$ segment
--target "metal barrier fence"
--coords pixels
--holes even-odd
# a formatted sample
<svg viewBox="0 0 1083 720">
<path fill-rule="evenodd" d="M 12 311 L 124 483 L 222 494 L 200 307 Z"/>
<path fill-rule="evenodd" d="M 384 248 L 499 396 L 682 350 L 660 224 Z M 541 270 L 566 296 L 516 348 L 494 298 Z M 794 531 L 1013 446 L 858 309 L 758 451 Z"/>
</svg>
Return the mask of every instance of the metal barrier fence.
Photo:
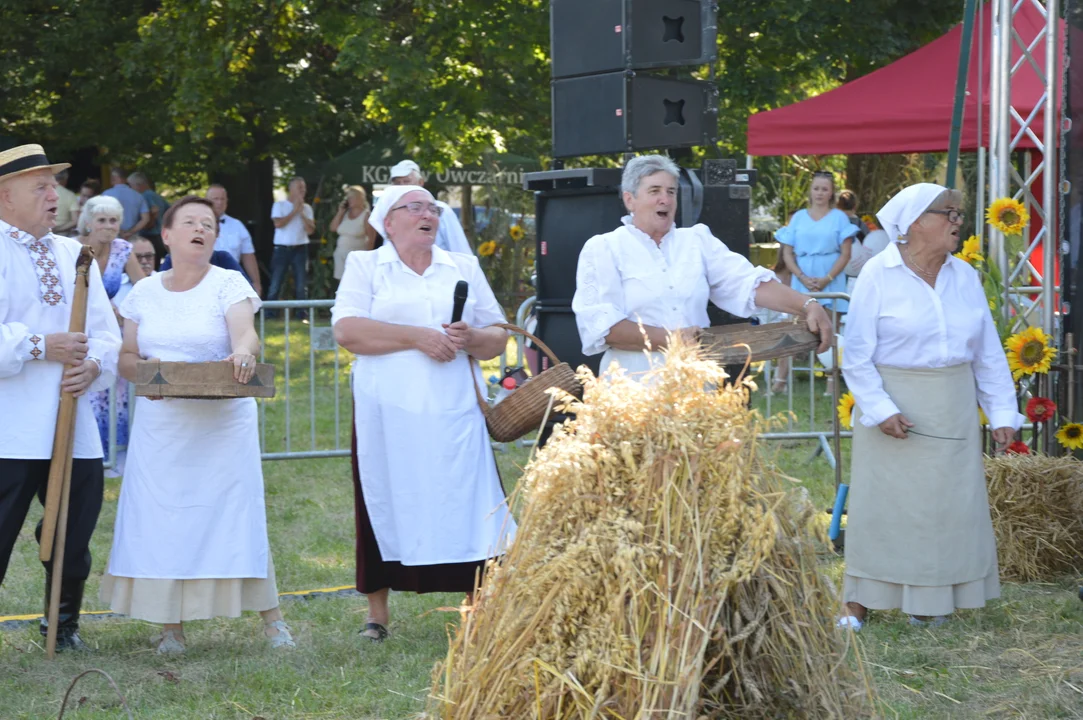
<svg viewBox="0 0 1083 720">
<path fill-rule="evenodd" d="M 347 376 L 353 356 L 339 347 L 326 314 L 334 304 L 333 300 L 266 301 L 259 312 L 257 327 L 261 340 L 260 362 L 272 361 L 276 366 L 277 397 L 258 400 L 260 437 L 263 460 L 273 460 L 344 457 L 350 454 L 350 433 L 352 429 L 352 399 Z M 840 442 L 853 434 L 840 428 L 836 411 L 842 386 L 837 343 L 833 343 L 830 362 L 818 368 L 815 353 L 810 353 L 805 364 L 798 365 L 798 357 L 789 363 L 783 408 L 770 386 L 775 364 L 769 360 L 763 367 L 764 393 L 762 399 L 765 416 L 771 417 L 783 411 L 787 412 L 786 429 L 765 433 L 760 437 L 768 441 L 817 440 L 817 455 L 822 454 L 835 471 L 837 483 L 841 479 Z M 127 448 L 117 442 L 118 411 L 117 392 L 110 393 L 109 449 L 105 459 L 105 468 L 117 468 L 118 454 Z M 827 427 L 817 425 L 818 376 L 833 378 Z M 513 363 L 506 352 L 499 357 L 499 368 L 526 365 L 523 339 L 517 338 Z M 514 324 L 525 328 L 535 303 L 534 297 L 526 299 L 518 308 Z M 134 387 L 122 381 L 117 385 L 129 394 L 129 428 L 135 416 Z M 811 296 L 825 300 L 849 300 L 846 293 L 818 293 Z M 807 397 L 797 398 L 796 385 L 801 378 L 807 378 Z M 518 447 L 532 446 L 534 440 L 524 439 L 515 442 Z M 832 310 L 832 322 L 838 327 L 838 314 Z M 494 448 L 507 449 L 504 444 L 495 443 Z"/>
</svg>

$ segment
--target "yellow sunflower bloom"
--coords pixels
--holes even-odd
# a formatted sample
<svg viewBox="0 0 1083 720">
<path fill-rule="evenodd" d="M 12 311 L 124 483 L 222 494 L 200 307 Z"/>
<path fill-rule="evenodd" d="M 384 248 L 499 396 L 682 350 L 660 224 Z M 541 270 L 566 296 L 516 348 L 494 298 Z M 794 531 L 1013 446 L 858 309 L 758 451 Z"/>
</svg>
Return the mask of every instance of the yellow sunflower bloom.
<svg viewBox="0 0 1083 720">
<path fill-rule="evenodd" d="M 964 261 L 971 265 L 976 267 L 985 260 L 984 256 L 981 252 L 981 243 L 977 236 L 971 235 L 963 244 L 959 252 L 953 256 Z"/>
<path fill-rule="evenodd" d="M 477 251 L 479 256 L 486 257 L 492 256 L 496 252 L 497 246 L 496 242 L 492 240 L 483 243 L 479 246 Z"/>
<path fill-rule="evenodd" d="M 1012 198 L 999 198 L 992 203 L 987 211 L 986 218 L 989 224 L 1008 235 L 1020 235 L 1029 221 L 1029 214 L 1022 203 Z"/>
<path fill-rule="evenodd" d="M 846 392 L 840 399 L 837 409 L 837 413 L 840 425 L 844 429 L 848 430 L 852 429 L 852 418 L 855 401 L 852 392 Z"/>
<path fill-rule="evenodd" d="M 1025 375 L 1029 375 L 1037 373 L 1042 374 L 1048 373 L 1052 360 L 1056 358 L 1057 350 L 1049 346 L 1050 337 L 1045 334 L 1040 328 L 1031 327 L 1008 338 L 1005 344 L 1009 366 L 1013 373 L 1013 379 L 1018 380 Z"/>
<path fill-rule="evenodd" d="M 513 241 L 517 242 L 525 236 L 525 232 L 522 226 L 517 224 L 509 227 L 509 235 Z"/>
<path fill-rule="evenodd" d="M 876 219 L 873 215 L 869 214 L 861 215 L 861 221 L 871 228 L 879 226 Z"/>
<path fill-rule="evenodd" d="M 1072 450 L 1076 450 L 1083 449 L 1083 425 L 1076 423 L 1066 423 L 1059 429 L 1055 435 L 1056 439 L 1065 447 Z"/>
</svg>

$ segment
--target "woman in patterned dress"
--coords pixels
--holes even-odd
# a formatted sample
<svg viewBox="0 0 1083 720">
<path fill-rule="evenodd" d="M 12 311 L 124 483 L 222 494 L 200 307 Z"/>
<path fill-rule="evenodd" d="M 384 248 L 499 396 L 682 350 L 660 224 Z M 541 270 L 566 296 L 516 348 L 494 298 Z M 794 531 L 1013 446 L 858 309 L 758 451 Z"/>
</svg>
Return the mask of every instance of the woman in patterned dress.
<svg viewBox="0 0 1083 720">
<path fill-rule="evenodd" d="M 82 243 L 90 247 L 100 269 L 104 287 L 110 299 L 114 299 L 120 289 L 125 272 L 133 285 L 146 276 L 136 257 L 132 253 L 132 244 L 118 237 L 123 210 L 121 204 L 113 197 L 101 195 L 89 199 L 83 207 L 77 224 L 78 236 Z M 105 456 L 109 458 L 109 400 L 110 390 L 90 393 L 90 398 L 99 429 Z M 126 381 L 118 379 L 116 445 L 126 447 L 128 440 L 128 397 Z M 107 476 L 118 476 L 116 469 L 124 465 L 119 455 L 115 471 L 107 471 Z M 117 319 L 122 325 L 124 320 L 117 314 Z"/>
</svg>

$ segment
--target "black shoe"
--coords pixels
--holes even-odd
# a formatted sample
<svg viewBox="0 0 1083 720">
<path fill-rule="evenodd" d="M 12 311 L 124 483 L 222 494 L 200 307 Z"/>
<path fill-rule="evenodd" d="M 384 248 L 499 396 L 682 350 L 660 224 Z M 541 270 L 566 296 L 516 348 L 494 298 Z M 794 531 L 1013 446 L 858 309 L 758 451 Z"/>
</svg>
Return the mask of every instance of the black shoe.
<svg viewBox="0 0 1083 720">
<path fill-rule="evenodd" d="M 86 651 L 90 649 L 81 639 L 78 634 L 79 626 L 79 620 L 85 584 L 85 579 L 62 578 L 61 582 L 58 615 L 57 650 L 69 650 Z M 46 572 L 45 613 L 40 623 L 39 630 L 42 637 L 46 637 L 48 633 L 48 603 L 52 580 L 51 573 Z"/>
</svg>

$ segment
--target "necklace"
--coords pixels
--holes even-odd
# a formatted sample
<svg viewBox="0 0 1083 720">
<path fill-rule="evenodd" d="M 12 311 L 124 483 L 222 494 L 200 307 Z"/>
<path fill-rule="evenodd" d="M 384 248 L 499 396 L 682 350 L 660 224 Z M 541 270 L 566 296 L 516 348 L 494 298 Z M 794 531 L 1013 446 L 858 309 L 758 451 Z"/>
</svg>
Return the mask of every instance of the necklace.
<svg viewBox="0 0 1083 720">
<path fill-rule="evenodd" d="M 908 247 L 907 246 L 906 251 L 907 261 L 921 274 L 927 278 L 935 280 L 937 273 L 926 270 L 917 263 L 914 259 Z"/>
</svg>

